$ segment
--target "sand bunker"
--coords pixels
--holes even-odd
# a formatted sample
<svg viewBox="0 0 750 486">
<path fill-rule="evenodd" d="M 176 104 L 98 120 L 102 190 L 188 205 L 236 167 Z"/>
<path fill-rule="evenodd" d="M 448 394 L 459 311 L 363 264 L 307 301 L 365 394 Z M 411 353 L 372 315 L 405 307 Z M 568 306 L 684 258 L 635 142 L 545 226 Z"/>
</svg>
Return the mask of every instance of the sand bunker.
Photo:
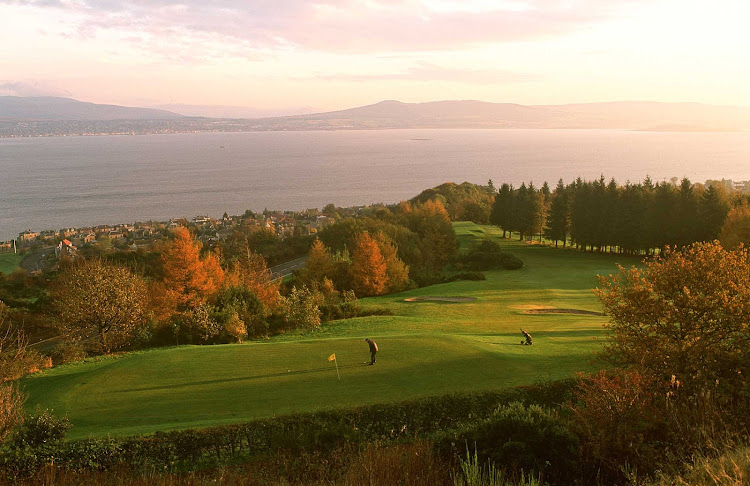
<svg viewBox="0 0 750 486">
<path fill-rule="evenodd" d="M 469 302 L 477 299 L 474 297 L 457 297 L 435 296 L 423 296 L 421 297 L 417 297 L 407 298 L 403 300 L 406 302 L 420 302 L 429 301 L 452 302 Z"/>
<path fill-rule="evenodd" d="M 591 311 L 575 309 L 544 308 L 536 308 L 534 309 L 528 309 L 524 311 L 524 314 L 571 314 L 575 315 L 596 316 L 603 316 L 604 314 L 600 312 Z"/>
</svg>

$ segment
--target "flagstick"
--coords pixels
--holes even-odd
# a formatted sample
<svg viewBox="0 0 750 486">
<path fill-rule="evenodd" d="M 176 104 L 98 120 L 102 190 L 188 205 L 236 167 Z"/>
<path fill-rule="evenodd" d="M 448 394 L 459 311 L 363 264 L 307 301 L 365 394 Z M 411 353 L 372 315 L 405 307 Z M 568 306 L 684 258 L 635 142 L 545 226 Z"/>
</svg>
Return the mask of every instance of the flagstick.
<svg viewBox="0 0 750 486">
<path fill-rule="evenodd" d="M 336 367 L 337 375 L 339 382 L 340 380 L 340 376 L 337 363 L 337 359 L 334 359 L 334 360 Z"/>
</svg>

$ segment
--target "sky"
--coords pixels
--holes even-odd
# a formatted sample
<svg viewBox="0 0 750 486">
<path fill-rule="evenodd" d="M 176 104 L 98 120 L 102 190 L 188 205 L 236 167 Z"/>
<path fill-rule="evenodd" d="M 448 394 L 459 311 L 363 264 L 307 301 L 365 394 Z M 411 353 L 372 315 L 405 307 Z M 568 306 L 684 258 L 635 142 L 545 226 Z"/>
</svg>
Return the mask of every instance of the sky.
<svg viewBox="0 0 750 486">
<path fill-rule="evenodd" d="M 95 102 L 140 106 L 171 104 L 244 106 L 267 110 L 298 111 L 342 109 L 392 99 L 408 102 L 465 99 L 526 104 L 551 104 L 635 100 L 750 106 L 750 1 L 744 0 L 145 0 L 0 0 L 0 95 L 36 96 L 55 95 Z"/>
</svg>

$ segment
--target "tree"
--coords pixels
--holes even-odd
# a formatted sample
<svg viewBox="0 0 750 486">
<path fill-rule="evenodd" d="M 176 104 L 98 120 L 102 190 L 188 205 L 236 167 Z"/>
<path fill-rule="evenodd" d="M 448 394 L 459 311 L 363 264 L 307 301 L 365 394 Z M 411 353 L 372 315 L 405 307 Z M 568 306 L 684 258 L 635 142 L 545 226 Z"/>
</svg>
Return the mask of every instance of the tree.
<svg viewBox="0 0 750 486">
<path fill-rule="evenodd" d="M 546 237 L 555 241 L 555 245 L 557 248 L 558 241 L 562 241 L 565 248 L 570 228 L 570 213 L 569 196 L 561 178 L 551 196 L 550 207 L 547 222 L 547 229 L 545 233 Z"/>
<path fill-rule="evenodd" d="M 285 319 L 288 325 L 292 328 L 300 328 L 310 330 L 318 328 L 321 323 L 321 312 L 319 308 L 319 298 L 307 286 L 302 286 L 301 288 L 293 287 L 289 296 L 285 299 L 284 312 Z"/>
<path fill-rule="evenodd" d="M 719 238 L 723 246 L 728 249 L 733 249 L 738 248 L 741 243 L 746 247 L 750 246 L 750 207 L 746 204 L 741 206 L 733 208 L 729 213 L 723 226 L 720 233 Z"/>
<path fill-rule="evenodd" d="M 352 288 L 356 292 L 358 296 L 380 295 L 385 293 L 388 283 L 387 276 L 387 266 L 379 247 L 377 241 L 365 232 L 356 237 L 351 257 L 352 261 L 349 270 Z"/>
<path fill-rule="evenodd" d="M 409 284 L 409 268 L 403 261 L 398 258 L 396 246 L 388 236 L 380 232 L 375 235 L 375 239 L 385 262 L 387 284 L 385 293 L 393 293 L 405 290 Z"/>
<path fill-rule="evenodd" d="M 309 252 L 302 275 L 302 280 L 309 283 L 316 282 L 322 282 L 325 277 L 331 278 L 334 273 L 335 267 L 332 255 L 323 244 L 320 239 L 316 239 Z"/>
<path fill-rule="evenodd" d="M 503 229 L 503 238 L 506 238 L 506 233 L 515 229 L 513 226 L 514 202 L 514 196 L 515 194 L 511 185 L 504 183 L 495 197 L 490 216 L 490 223 L 496 225 Z"/>
<path fill-rule="evenodd" d="M 223 284 L 224 274 L 215 256 L 209 255 L 205 258 L 201 258 L 200 253 L 201 245 L 193 237 L 187 229 L 181 227 L 174 231 L 174 238 L 165 247 L 162 257 L 164 276 L 164 284 L 177 303 L 179 310 L 194 308 L 205 303 L 209 297 L 219 290 Z"/>
<path fill-rule="evenodd" d="M 684 390 L 695 394 L 707 390 L 737 397 L 749 392 L 747 378 L 750 368 L 750 256 L 746 249 L 726 251 L 717 243 L 697 243 L 680 251 L 668 249 L 664 255 L 646 263 L 645 268 L 620 269 L 619 274 L 599 278 L 600 287 L 596 292 L 611 320 L 607 326 L 612 335 L 604 353 L 617 364 L 633 368 L 662 383 L 679 380 Z"/>
<path fill-rule="evenodd" d="M 27 351 L 27 341 L 21 329 L 5 324 L 8 310 L 4 303 L 0 300 L 0 445 L 4 442 L 6 438 L 12 434 L 15 429 L 23 420 L 23 407 L 26 397 L 11 380 L 17 378 L 18 364 L 23 362 Z"/>
<path fill-rule="evenodd" d="M 421 204 L 415 204 L 407 214 L 409 228 L 419 236 L 419 250 L 421 254 L 423 270 L 426 274 L 439 274 L 444 266 L 456 256 L 459 246 L 447 211 L 442 203 L 438 200 L 429 200 Z"/>
<path fill-rule="evenodd" d="M 149 299 L 146 285 L 142 279 L 125 268 L 111 264 L 99 259 L 93 259 L 77 263 L 61 272 L 57 279 L 53 295 L 53 301 L 63 332 L 77 341 L 86 341 L 105 353 L 126 346 L 137 329 L 146 322 Z"/>
<path fill-rule="evenodd" d="M 230 271 L 226 273 L 225 284 L 226 287 L 237 286 L 244 286 L 257 296 L 264 305 L 271 309 L 276 308 L 279 302 L 279 288 L 281 283 L 280 279 L 275 280 L 267 266 L 265 259 L 260 255 L 252 251 L 247 243 L 243 249 L 239 251 L 230 266 Z"/>
<path fill-rule="evenodd" d="M 703 241 L 712 241 L 717 238 L 730 209 L 730 204 L 724 191 L 721 186 L 711 185 L 704 192 L 701 198 L 699 209 L 699 215 L 701 230 L 699 237 Z"/>
</svg>

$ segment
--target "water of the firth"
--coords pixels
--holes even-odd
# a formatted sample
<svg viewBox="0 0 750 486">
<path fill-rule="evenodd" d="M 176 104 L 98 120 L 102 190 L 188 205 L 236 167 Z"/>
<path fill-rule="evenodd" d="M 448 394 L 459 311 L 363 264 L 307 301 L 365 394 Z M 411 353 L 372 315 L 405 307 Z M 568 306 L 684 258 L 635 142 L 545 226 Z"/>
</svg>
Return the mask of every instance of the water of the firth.
<svg viewBox="0 0 750 486">
<path fill-rule="evenodd" d="M 533 181 L 538 187 L 545 180 L 553 186 L 560 177 L 567 183 L 579 176 L 591 180 L 601 175 L 621 182 L 639 181 L 649 174 L 654 181 L 685 176 L 696 182 L 720 178 L 750 180 L 750 133 L 674 133 L 604 130 L 412 130 L 304 132 L 269 132 L 0 139 L 0 240 L 11 238 L 29 227 L 35 230 L 199 215 L 241 214 L 246 209 L 301 209 L 333 203 L 339 206 L 361 205 L 377 202 L 393 203 L 414 196 L 422 190 L 447 181 L 485 183 Z"/>
</svg>

